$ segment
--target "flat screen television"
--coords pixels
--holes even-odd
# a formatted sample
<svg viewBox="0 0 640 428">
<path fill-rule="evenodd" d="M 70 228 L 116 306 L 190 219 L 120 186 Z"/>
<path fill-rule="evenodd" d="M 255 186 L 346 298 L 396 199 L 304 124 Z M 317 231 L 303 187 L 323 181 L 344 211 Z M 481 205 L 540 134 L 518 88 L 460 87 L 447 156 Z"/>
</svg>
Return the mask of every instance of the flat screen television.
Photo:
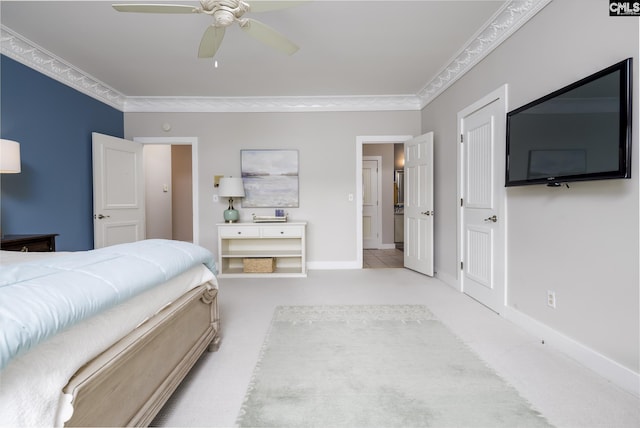
<svg viewBox="0 0 640 428">
<path fill-rule="evenodd" d="M 631 178 L 632 69 L 632 57 L 620 62 L 512 111 L 507 114 L 506 147 L 506 187 L 539 184 L 558 186 L 563 183 L 579 181 L 624 178 Z"/>
</svg>

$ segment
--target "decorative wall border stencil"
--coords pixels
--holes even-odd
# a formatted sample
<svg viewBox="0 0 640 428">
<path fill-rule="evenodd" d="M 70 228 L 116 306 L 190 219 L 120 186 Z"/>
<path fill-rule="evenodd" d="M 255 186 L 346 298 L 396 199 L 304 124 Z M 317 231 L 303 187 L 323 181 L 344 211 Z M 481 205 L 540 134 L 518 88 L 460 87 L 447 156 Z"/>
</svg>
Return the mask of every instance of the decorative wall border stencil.
<svg viewBox="0 0 640 428">
<path fill-rule="evenodd" d="M 299 207 L 298 150 L 241 150 L 241 165 L 242 177 L 245 190 L 245 196 L 242 201 L 242 207 L 247 208 L 265 207 L 286 208 Z"/>
<path fill-rule="evenodd" d="M 94 78 L 4 26 L 0 27 L 0 52 L 17 61 L 124 112 L 293 112 L 334 111 L 417 111 L 423 108 L 468 71 L 548 4 L 552 0 L 510 0 L 494 16 L 486 27 L 477 32 L 468 44 L 434 77 L 416 94 L 377 96 L 296 97 L 128 97 Z"/>
</svg>

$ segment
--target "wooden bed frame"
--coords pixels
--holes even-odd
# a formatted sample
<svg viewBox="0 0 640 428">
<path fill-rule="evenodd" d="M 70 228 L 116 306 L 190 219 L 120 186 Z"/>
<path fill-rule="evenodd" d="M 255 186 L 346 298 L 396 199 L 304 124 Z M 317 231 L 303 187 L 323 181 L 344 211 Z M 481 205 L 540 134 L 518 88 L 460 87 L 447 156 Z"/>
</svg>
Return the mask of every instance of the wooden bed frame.
<svg viewBox="0 0 640 428">
<path fill-rule="evenodd" d="M 62 391 L 72 396 L 73 414 L 64 426 L 148 426 L 204 351 L 216 351 L 219 345 L 219 323 L 217 291 L 204 284 L 195 288 L 142 324 L 111 347 L 79 369 Z"/>
</svg>

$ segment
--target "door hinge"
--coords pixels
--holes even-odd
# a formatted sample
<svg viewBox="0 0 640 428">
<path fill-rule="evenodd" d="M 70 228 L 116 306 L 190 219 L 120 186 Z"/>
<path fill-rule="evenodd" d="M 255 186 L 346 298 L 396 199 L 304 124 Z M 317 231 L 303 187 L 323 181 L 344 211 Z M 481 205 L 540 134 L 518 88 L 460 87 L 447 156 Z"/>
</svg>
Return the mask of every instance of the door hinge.
<svg viewBox="0 0 640 428">
<path fill-rule="evenodd" d="M 463 207 L 463 198 L 461 198 L 460 201 L 460 206 Z"/>
<path fill-rule="evenodd" d="M 463 134 L 460 134 L 460 143 L 463 143 L 464 142 L 464 138 Z"/>
<path fill-rule="evenodd" d="M 464 268 L 462 260 L 460 264 L 460 269 L 463 270 Z"/>
</svg>

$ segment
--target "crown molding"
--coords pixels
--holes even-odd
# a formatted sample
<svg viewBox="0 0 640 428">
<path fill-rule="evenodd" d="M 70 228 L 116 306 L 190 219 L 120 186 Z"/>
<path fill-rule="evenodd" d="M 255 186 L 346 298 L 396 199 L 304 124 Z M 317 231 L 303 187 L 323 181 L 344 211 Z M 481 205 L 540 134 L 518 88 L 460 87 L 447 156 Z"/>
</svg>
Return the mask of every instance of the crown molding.
<svg viewBox="0 0 640 428">
<path fill-rule="evenodd" d="M 377 111 L 390 110 L 395 111 L 420 109 L 420 101 L 416 95 L 396 95 L 382 96 L 345 96 L 323 97 L 218 97 L 127 97 L 124 111 L 129 112 L 309 112 L 316 111 L 320 112 L 335 111 Z"/>
<path fill-rule="evenodd" d="M 553 0 L 511 0 L 498 10 L 486 26 L 475 34 L 465 46 L 447 65 L 418 92 L 417 96 L 420 100 L 420 109 L 423 108 L 483 59 L 543 8 Z"/>
<path fill-rule="evenodd" d="M 81 92 L 122 111 L 126 97 L 114 89 L 92 77 L 87 73 L 61 59 L 27 39 L 4 26 L 0 26 L 0 52 L 5 55 L 17 61 Z"/>
<path fill-rule="evenodd" d="M 484 28 L 477 32 L 449 63 L 416 94 L 408 95 L 293 97 L 129 97 L 103 83 L 6 27 L 0 26 L 0 52 L 9 57 L 83 93 L 124 112 L 279 112 L 374 111 L 418 111 L 423 108 L 485 57 L 552 0 L 510 0 L 498 11 Z"/>
</svg>

